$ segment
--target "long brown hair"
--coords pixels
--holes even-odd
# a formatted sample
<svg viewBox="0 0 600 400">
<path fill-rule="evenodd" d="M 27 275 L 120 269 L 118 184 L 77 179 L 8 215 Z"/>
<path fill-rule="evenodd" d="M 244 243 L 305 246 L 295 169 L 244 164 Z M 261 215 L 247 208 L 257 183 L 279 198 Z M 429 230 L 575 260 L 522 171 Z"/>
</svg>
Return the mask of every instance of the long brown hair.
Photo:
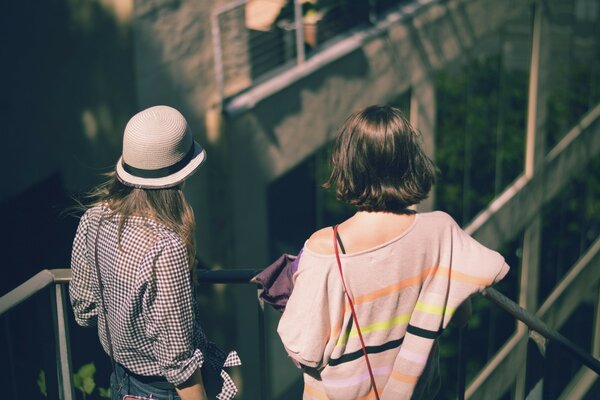
<svg viewBox="0 0 600 400">
<path fill-rule="evenodd" d="M 172 230 L 180 236 L 186 246 L 189 259 L 190 271 L 195 267 L 195 219 L 193 211 L 186 199 L 181 184 L 174 187 L 161 189 L 147 189 L 131 187 L 121 183 L 114 172 L 107 173 L 108 180 L 94 189 L 88 196 L 90 203 L 86 208 L 105 204 L 111 211 L 110 217 L 119 216 L 118 235 L 119 239 L 127 218 L 131 216 L 139 216 L 154 220 L 162 224 Z"/>
</svg>

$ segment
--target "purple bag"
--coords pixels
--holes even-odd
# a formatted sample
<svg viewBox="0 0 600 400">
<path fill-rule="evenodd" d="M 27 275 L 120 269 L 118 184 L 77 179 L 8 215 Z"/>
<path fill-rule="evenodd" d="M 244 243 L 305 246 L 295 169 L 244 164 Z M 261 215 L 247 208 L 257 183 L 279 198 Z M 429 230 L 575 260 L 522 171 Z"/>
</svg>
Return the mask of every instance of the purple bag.
<svg viewBox="0 0 600 400">
<path fill-rule="evenodd" d="M 297 256 L 286 254 L 281 255 L 278 259 L 253 278 L 252 282 L 259 284 L 259 298 L 266 303 L 270 305 L 278 311 L 283 312 L 293 289 L 293 282 L 292 280 L 293 274 L 297 271 L 302 249 Z"/>
</svg>

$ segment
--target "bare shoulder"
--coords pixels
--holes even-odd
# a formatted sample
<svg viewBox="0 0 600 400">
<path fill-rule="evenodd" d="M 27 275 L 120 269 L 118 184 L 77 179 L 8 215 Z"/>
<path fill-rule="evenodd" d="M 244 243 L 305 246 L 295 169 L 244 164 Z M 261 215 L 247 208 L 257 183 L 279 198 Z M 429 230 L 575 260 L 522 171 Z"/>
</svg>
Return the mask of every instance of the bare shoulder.
<svg viewBox="0 0 600 400">
<path fill-rule="evenodd" d="M 315 253 L 324 254 L 333 254 L 333 248 L 332 243 L 333 231 L 331 227 L 327 227 L 319 230 L 312 234 L 308 240 L 306 244 L 307 248 L 311 251 Z"/>
</svg>

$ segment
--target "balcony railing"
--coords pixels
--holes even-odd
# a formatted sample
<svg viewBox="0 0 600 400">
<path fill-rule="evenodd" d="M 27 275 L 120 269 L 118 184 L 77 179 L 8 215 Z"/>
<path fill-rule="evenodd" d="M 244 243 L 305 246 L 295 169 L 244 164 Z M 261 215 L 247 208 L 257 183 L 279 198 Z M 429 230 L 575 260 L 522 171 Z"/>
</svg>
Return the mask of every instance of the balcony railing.
<svg viewBox="0 0 600 400">
<path fill-rule="evenodd" d="M 430 0 L 361 0 L 329 2 L 327 6 L 319 6 L 319 1 L 301 0 L 237 0 L 213 10 L 211 21 L 211 26 L 217 87 L 221 100 L 229 98 L 292 67 L 303 63 L 339 36 L 358 27 L 372 26 L 390 10 L 406 5 L 405 14 L 417 8 L 436 1 Z M 413 2 L 415 7 L 409 7 Z"/>
<path fill-rule="evenodd" d="M 52 306 L 56 344 L 59 399 L 64 400 L 75 399 L 74 394 L 67 314 L 70 312 L 66 298 L 66 285 L 71 279 L 70 269 L 54 269 L 52 270 L 43 270 L 27 281 L 0 298 L 0 316 L 47 287 L 53 285 L 52 296 Z M 546 340 L 553 341 L 566 349 L 578 360 L 600 376 L 600 361 L 547 325 L 543 320 L 523 309 L 494 289 L 489 288 L 483 291 L 482 295 L 523 323 L 535 334 L 531 335 L 539 345 Z M 252 284 L 249 280 L 260 271 L 246 268 L 214 271 L 198 270 L 198 282 L 217 284 Z M 600 247 L 600 240 L 598 240 L 579 264 L 574 267 L 572 273 L 565 279 L 571 283 L 576 279 L 582 280 L 597 288 L 600 275 L 596 266 Z M 265 331 L 261 304 L 257 303 L 259 315 L 259 352 L 261 365 L 266 365 L 265 353 Z M 261 367 L 260 386 L 261 398 L 267 399 L 268 376 Z M 459 390 L 457 398 L 464 399 L 464 370 L 460 370 L 458 386 Z M 554 296 L 561 296 L 560 292 Z"/>
</svg>

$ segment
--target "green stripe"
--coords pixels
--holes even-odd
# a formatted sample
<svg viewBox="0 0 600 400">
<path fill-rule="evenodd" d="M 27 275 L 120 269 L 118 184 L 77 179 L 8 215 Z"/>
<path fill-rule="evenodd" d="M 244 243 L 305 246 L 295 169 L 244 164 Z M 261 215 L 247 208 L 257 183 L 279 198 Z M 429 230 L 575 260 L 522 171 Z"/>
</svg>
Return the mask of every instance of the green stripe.
<svg viewBox="0 0 600 400">
<path fill-rule="evenodd" d="M 435 305 L 420 302 L 416 302 L 415 310 L 427 313 L 441 316 L 446 314 L 447 315 L 452 315 L 456 309 L 455 307 Z"/>
<path fill-rule="evenodd" d="M 395 326 L 406 324 L 410 321 L 411 314 L 402 314 L 388 321 L 375 322 L 375 323 L 365 326 L 361 326 L 361 332 L 364 334 L 371 332 L 378 331 L 383 331 L 391 328 Z M 358 332 L 356 328 L 352 328 L 348 335 L 341 336 L 337 341 L 337 345 L 342 345 L 346 343 L 350 338 L 358 336 Z"/>
</svg>

